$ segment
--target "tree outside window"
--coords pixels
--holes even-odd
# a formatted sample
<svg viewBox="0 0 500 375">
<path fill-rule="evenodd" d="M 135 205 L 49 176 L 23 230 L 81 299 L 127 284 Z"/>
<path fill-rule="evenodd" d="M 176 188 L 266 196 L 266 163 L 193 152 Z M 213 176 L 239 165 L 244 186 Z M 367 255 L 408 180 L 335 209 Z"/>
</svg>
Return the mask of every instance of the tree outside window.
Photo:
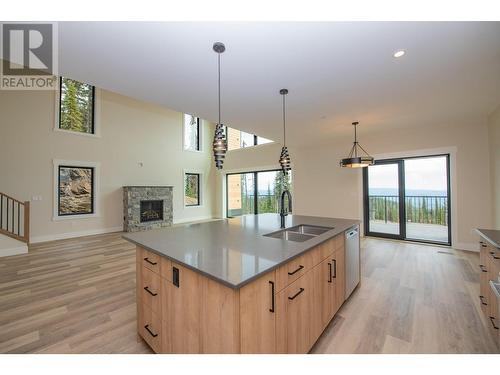
<svg viewBox="0 0 500 375">
<path fill-rule="evenodd" d="M 90 134 L 94 134 L 94 110 L 95 88 L 91 85 L 67 78 L 61 77 L 60 80 L 59 125 L 60 129 Z"/>
</svg>

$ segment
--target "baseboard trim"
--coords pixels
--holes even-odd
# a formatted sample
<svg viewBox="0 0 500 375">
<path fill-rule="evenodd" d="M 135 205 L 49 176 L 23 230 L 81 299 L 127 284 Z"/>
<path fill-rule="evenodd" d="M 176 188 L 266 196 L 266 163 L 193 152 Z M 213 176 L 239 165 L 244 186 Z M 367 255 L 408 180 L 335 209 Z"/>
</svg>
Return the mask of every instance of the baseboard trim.
<svg viewBox="0 0 500 375">
<path fill-rule="evenodd" d="M 477 244 L 473 243 L 457 243 L 453 245 L 452 244 L 452 248 L 458 250 L 462 250 L 475 252 L 479 252 L 479 249 Z"/>
<path fill-rule="evenodd" d="M 62 233 L 58 234 L 37 236 L 31 237 L 30 243 L 37 243 L 53 241 L 57 240 L 74 238 L 102 234 L 117 232 L 123 231 L 123 227 L 122 226 L 118 227 L 115 227 L 99 229 L 89 230 L 83 231 Z"/>
</svg>

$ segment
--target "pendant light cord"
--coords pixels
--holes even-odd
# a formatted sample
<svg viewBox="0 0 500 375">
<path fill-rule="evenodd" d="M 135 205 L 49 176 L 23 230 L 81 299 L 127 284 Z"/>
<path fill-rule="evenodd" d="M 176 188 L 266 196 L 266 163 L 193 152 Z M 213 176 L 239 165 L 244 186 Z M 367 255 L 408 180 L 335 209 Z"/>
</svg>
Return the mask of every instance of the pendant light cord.
<svg viewBox="0 0 500 375">
<path fill-rule="evenodd" d="M 220 53 L 218 53 L 218 124 L 222 123 L 221 122 L 221 95 L 220 84 L 221 80 L 220 65 Z"/>
<path fill-rule="evenodd" d="M 285 127 L 286 121 L 285 102 L 285 95 L 287 94 L 283 94 L 283 142 L 284 140 L 283 145 L 286 146 L 286 131 Z"/>
</svg>

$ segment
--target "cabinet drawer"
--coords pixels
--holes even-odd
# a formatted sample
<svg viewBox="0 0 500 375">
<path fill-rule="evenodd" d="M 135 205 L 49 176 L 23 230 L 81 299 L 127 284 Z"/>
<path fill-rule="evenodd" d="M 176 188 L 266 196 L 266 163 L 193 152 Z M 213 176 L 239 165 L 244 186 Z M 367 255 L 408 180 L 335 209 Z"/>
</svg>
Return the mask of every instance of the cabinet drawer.
<svg viewBox="0 0 500 375">
<path fill-rule="evenodd" d="M 278 268 L 276 272 L 276 292 L 281 290 L 305 274 L 311 267 L 312 258 L 311 251 L 290 261 L 284 265 Z"/>
<path fill-rule="evenodd" d="M 161 257 L 158 255 L 149 251 L 142 249 L 141 262 L 142 265 L 146 268 L 160 275 L 160 271 Z"/>
<path fill-rule="evenodd" d="M 155 273 L 147 268 L 143 266 L 141 274 L 141 286 L 140 284 L 141 293 L 140 300 L 145 304 L 155 313 L 160 314 L 161 312 L 161 301 L 160 292 L 161 280 L 160 276 Z"/>
<path fill-rule="evenodd" d="M 156 314 L 148 307 L 144 304 L 141 304 L 141 308 L 139 310 L 139 315 L 138 319 L 139 323 L 139 330 L 140 334 L 143 338 L 153 350 L 157 353 L 161 353 L 161 342 L 162 338 L 161 323 L 160 315 Z"/>
</svg>

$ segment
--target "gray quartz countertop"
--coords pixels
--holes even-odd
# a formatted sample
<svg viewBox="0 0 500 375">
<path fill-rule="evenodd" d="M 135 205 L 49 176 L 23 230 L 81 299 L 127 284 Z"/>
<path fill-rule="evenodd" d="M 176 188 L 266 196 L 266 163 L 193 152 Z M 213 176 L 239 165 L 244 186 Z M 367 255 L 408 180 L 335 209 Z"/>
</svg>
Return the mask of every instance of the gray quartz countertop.
<svg viewBox="0 0 500 375">
<path fill-rule="evenodd" d="M 476 229 L 479 235 L 489 242 L 490 244 L 499 248 L 500 248 L 500 230 L 482 229 Z"/>
<path fill-rule="evenodd" d="M 146 249 L 186 266 L 232 288 L 239 288 L 263 274 L 272 270 L 310 249 L 358 224 L 359 220 L 342 219 L 292 215 L 286 216 L 286 228 L 301 224 L 308 224 L 334 228 L 318 236 L 303 242 L 295 242 L 262 236 L 280 229 L 280 218 L 278 214 L 260 214 L 258 215 L 247 215 L 235 218 L 179 226 L 142 232 L 130 233 L 122 236 L 127 240 Z"/>
</svg>

